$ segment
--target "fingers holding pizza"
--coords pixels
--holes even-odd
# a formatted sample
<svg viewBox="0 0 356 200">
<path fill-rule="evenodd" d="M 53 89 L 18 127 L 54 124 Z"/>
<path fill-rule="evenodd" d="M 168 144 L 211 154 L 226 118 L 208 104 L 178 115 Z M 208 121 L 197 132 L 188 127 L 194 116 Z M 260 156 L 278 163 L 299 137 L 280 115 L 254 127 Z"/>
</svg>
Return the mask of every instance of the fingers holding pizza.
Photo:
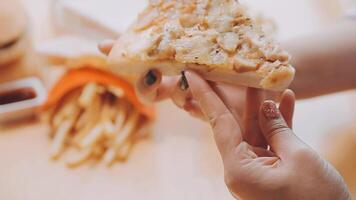
<svg viewBox="0 0 356 200">
<path fill-rule="evenodd" d="M 187 85 L 183 85 L 187 82 L 182 82 L 182 76 L 163 76 L 159 70 L 154 69 L 150 69 L 139 78 L 136 82 L 136 90 L 141 99 L 145 102 L 155 102 L 162 101 L 167 99 L 171 99 L 179 108 L 183 109 L 193 116 L 199 118 L 203 119 L 204 118 L 200 109 L 197 103 L 193 100 L 192 95 Z M 99 44 L 99 49 L 103 54 L 108 55 L 112 49 L 115 41 L 108 40 L 103 42 Z"/>
</svg>

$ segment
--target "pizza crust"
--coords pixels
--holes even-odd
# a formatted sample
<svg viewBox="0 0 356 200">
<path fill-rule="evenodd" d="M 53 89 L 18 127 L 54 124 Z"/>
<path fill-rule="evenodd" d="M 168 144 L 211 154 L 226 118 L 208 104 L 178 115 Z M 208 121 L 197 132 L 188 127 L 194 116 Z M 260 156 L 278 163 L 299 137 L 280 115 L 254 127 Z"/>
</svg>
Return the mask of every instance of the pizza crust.
<svg viewBox="0 0 356 200">
<path fill-rule="evenodd" d="M 253 71 L 249 72 L 239 73 L 233 73 L 229 70 L 225 70 L 216 68 L 210 68 L 206 66 L 195 64 L 185 64 L 177 62 L 165 61 L 150 62 L 140 61 L 136 61 L 129 59 L 119 59 L 119 61 L 109 61 L 116 63 L 115 66 L 126 66 L 124 67 L 111 67 L 111 70 L 117 74 L 124 76 L 130 77 L 130 80 L 138 78 L 145 74 L 152 69 L 156 69 L 160 71 L 163 75 L 171 76 L 180 75 L 182 71 L 189 70 L 187 69 L 193 70 L 198 73 L 206 79 L 215 82 L 220 82 L 249 87 L 260 88 L 266 89 L 274 91 L 281 91 L 287 88 L 293 78 L 295 71 L 293 67 L 283 68 L 278 71 L 273 71 L 267 76 L 260 76 Z"/>
</svg>

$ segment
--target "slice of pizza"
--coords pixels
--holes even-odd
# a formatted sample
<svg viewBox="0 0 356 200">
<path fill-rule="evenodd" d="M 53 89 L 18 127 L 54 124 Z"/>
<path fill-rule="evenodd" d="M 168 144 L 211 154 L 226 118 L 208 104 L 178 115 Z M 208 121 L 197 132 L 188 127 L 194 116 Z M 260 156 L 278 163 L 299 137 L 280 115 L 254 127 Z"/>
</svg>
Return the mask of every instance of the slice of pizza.
<svg viewBox="0 0 356 200">
<path fill-rule="evenodd" d="M 183 70 L 192 69 L 208 80 L 219 82 L 223 82 L 251 87 L 268 89 L 278 91 L 287 88 L 293 79 L 295 72 L 294 68 L 289 64 L 290 60 L 289 54 L 276 45 L 263 31 L 261 25 L 249 16 L 245 8 L 236 0 L 151 0 L 148 6 L 138 17 L 137 21 L 118 39 L 109 56 L 109 62 L 111 69 L 117 73 L 135 76 L 139 76 L 151 69 L 158 69 L 165 75 L 179 75 Z"/>
</svg>

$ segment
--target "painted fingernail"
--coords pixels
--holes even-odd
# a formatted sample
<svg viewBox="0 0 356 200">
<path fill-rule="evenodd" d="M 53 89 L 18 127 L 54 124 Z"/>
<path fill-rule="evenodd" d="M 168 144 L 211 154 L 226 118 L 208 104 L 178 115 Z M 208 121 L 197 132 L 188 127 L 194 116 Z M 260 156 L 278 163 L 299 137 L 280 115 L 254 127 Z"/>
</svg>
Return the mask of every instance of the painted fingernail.
<svg viewBox="0 0 356 200">
<path fill-rule="evenodd" d="M 105 54 L 109 54 L 114 44 L 114 41 L 112 40 L 107 40 L 100 42 L 98 45 L 100 51 Z"/>
<path fill-rule="evenodd" d="M 280 112 L 276 105 L 273 101 L 265 101 L 262 106 L 262 111 L 265 117 L 270 120 L 276 119 L 280 118 Z"/>
<path fill-rule="evenodd" d="M 187 79 L 185 75 L 185 71 L 182 71 L 181 74 L 181 78 L 179 84 L 180 89 L 184 91 L 188 89 L 189 87 L 189 85 Z"/>
<path fill-rule="evenodd" d="M 144 84 L 147 86 L 152 86 L 157 81 L 157 77 L 153 70 L 151 70 L 145 75 L 144 80 Z"/>
</svg>

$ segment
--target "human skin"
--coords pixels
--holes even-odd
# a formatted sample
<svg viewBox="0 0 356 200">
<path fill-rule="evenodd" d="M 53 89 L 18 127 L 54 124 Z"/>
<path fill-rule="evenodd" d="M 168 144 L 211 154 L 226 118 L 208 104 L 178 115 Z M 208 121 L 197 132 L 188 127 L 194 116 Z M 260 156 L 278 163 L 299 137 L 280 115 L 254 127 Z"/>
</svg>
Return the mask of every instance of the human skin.
<svg viewBox="0 0 356 200">
<path fill-rule="evenodd" d="M 308 199 L 339 200 L 347 200 L 352 198 L 342 178 L 335 169 L 295 135 L 291 128 L 294 109 L 295 99 L 294 93 L 290 90 L 285 91 L 282 96 L 279 109 L 273 101 L 264 101 L 259 109 L 253 109 L 260 104 L 252 103 L 246 103 L 245 108 L 252 116 L 258 112 L 258 120 L 244 125 L 259 128 L 270 149 L 252 145 L 244 140 L 242 129 L 243 124 L 236 119 L 219 96 L 210 85 L 210 84 L 198 75 L 193 72 L 187 71 L 186 75 L 193 98 L 199 106 L 203 114 L 213 129 L 215 141 L 221 155 L 224 167 L 225 177 L 225 182 L 233 196 L 240 199 L 251 200 L 267 199 L 268 200 L 287 199 L 291 200 Z M 252 91 L 246 96 L 254 96 L 257 91 Z M 252 131 L 257 131 L 255 129 L 246 128 Z"/>
</svg>

